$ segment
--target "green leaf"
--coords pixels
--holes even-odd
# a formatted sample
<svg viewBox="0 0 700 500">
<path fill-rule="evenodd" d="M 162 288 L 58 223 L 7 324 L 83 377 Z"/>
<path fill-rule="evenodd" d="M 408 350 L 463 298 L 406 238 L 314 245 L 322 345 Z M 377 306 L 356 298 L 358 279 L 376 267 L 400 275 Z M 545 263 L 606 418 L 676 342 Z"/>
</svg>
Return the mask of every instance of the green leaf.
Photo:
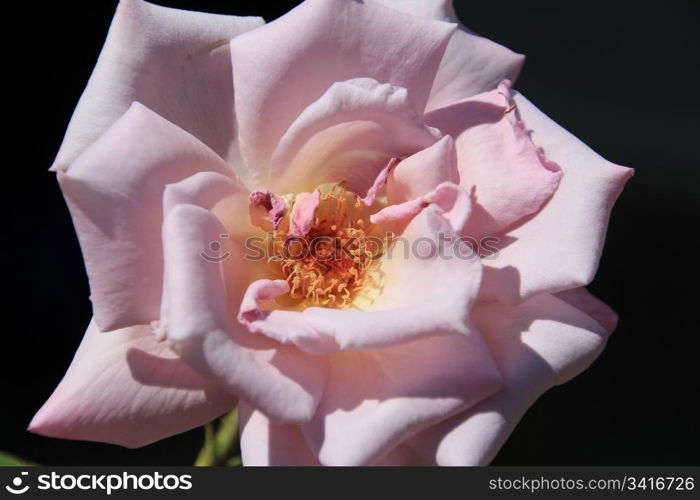
<svg viewBox="0 0 700 500">
<path fill-rule="evenodd" d="M 0 466 L 33 466 L 38 465 L 26 460 L 22 459 L 4 451 L 0 450 Z"/>
</svg>

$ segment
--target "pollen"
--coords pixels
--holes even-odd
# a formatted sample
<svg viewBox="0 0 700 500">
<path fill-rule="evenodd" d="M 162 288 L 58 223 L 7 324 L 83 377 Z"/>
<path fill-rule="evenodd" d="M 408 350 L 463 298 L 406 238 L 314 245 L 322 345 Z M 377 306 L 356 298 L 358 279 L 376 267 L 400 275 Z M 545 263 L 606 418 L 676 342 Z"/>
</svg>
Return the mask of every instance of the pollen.
<svg viewBox="0 0 700 500">
<path fill-rule="evenodd" d="M 288 223 L 282 224 L 272 235 L 268 263 L 275 273 L 288 282 L 290 290 L 283 301 L 289 306 L 301 309 L 313 306 L 333 308 L 359 308 L 372 302 L 383 286 L 383 275 L 380 268 L 380 259 L 389 243 L 389 237 L 380 235 L 378 230 L 369 220 L 368 209 L 358 195 L 344 188 L 342 184 L 333 183 L 320 186 L 320 202 L 315 212 L 311 229 L 304 237 L 290 236 Z"/>
</svg>

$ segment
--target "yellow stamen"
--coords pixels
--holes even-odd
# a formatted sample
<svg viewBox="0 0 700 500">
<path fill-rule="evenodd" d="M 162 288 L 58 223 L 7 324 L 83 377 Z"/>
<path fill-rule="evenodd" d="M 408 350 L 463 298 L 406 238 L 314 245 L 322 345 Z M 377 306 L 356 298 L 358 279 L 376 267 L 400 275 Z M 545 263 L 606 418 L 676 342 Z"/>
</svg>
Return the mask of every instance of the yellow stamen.
<svg viewBox="0 0 700 500">
<path fill-rule="evenodd" d="M 377 297 L 378 293 L 368 293 L 368 289 L 379 289 L 383 284 L 383 278 L 378 259 L 390 243 L 388 239 L 378 234 L 374 225 L 369 222 L 367 210 L 359 196 L 349 191 L 341 184 L 319 186 L 321 193 L 320 204 L 316 210 L 313 227 L 302 240 L 289 238 L 287 231 L 288 224 L 281 224 L 273 239 L 273 254 L 269 259 L 269 264 L 290 286 L 289 297 L 297 301 L 296 306 L 300 308 L 315 306 L 338 308 L 352 307 L 355 299 L 362 296 L 366 302 L 369 296 Z"/>
</svg>

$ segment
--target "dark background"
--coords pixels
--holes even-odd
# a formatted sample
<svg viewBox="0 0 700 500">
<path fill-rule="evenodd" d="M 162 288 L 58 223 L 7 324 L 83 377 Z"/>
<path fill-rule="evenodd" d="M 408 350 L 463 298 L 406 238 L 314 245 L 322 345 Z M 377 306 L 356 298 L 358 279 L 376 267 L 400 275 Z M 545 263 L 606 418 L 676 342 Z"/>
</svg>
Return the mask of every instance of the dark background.
<svg viewBox="0 0 700 500">
<path fill-rule="evenodd" d="M 516 87 L 553 118 L 611 161 L 637 169 L 613 212 L 606 249 L 592 291 L 619 312 L 621 320 L 604 353 L 590 369 L 566 385 L 549 391 L 532 407 L 493 463 L 500 465 L 666 465 L 697 464 L 700 454 L 697 401 L 700 390 L 697 312 L 700 307 L 694 235 L 698 230 L 699 109 L 697 96 L 700 14 L 697 1 L 577 3 L 455 0 L 462 21 L 473 30 L 529 56 Z M 8 27 L 18 32 L 3 48 L 3 79 L 14 87 L 3 96 L 3 123 L 11 133 L 3 148 L 3 264 L 2 332 L 0 338 L 0 448 L 39 463 L 54 465 L 85 464 L 191 464 L 202 442 L 201 428 L 134 451 L 109 445 L 51 439 L 26 433 L 26 425 L 60 380 L 79 343 L 90 316 L 87 281 L 76 237 L 53 174 L 47 173 L 73 109 L 90 74 L 106 34 L 116 0 L 32 3 L 33 10 L 6 16 Z M 261 15 L 269 22 L 298 2 L 158 0 L 161 5 L 237 15 Z"/>
</svg>

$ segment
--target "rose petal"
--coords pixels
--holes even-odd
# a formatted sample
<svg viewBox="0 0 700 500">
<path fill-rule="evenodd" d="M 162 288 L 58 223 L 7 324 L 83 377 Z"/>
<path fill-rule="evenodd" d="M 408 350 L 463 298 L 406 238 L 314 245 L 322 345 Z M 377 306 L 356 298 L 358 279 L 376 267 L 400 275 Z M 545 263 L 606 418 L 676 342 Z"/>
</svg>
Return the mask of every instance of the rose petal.
<svg viewBox="0 0 700 500">
<path fill-rule="evenodd" d="M 504 378 L 503 390 L 473 408 L 422 433 L 409 441 L 409 445 L 426 457 L 430 457 L 440 465 L 485 465 L 491 461 L 527 409 L 541 394 L 554 385 L 562 384 L 586 369 L 602 351 L 608 335 L 598 322 L 583 312 L 553 296 L 542 295 L 528 299 L 515 307 L 497 303 L 479 304 L 472 309 L 472 318 L 484 336 Z"/>
<path fill-rule="evenodd" d="M 239 217 L 241 213 L 247 210 L 249 203 L 249 193 L 237 180 L 214 172 L 200 172 L 177 182 L 166 186 L 163 196 L 163 212 L 166 216 L 172 209 L 181 204 L 195 205 L 211 211 L 218 217 L 221 223 L 225 226 L 226 232 L 220 236 L 232 242 L 240 243 L 249 236 L 262 233 L 257 230 L 248 219 Z M 207 251 L 212 255 L 217 254 L 208 247 Z M 255 262 L 249 264 L 254 267 Z"/>
<path fill-rule="evenodd" d="M 72 215 L 81 246 L 89 280 L 95 320 L 103 331 L 149 323 L 159 317 L 163 270 L 160 233 L 162 222 L 162 194 L 165 186 L 204 170 L 223 173 L 228 170 L 224 161 L 194 137 L 138 103 L 134 103 L 124 115 L 77 159 L 65 173 L 59 172 L 59 181 Z"/>
<path fill-rule="evenodd" d="M 65 376 L 52 395 L 34 417 L 29 427 L 30 432 L 52 437 L 113 443 L 129 447 L 138 447 L 207 423 L 236 405 L 235 398 L 195 372 L 178 358 L 166 345 L 155 340 L 149 326 L 135 326 L 104 334 L 98 330 L 96 323 L 92 321 Z"/>
<path fill-rule="evenodd" d="M 405 89 L 389 84 L 381 84 L 371 78 L 358 78 L 352 80 L 334 83 L 319 99 L 308 106 L 289 127 L 281 138 L 272 155 L 267 183 L 277 192 L 290 192 L 309 191 L 323 183 L 345 181 L 347 188 L 361 195 L 366 193 L 379 173 L 391 158 L 408 156 L 433 144 L 441 135 L 438 131 L 421 124 Z"/>
<path fill-rule="evenodd" d="M 224 239 L 240 248 L 244 239 L 253 233 L 254 228 L 238 215 L 247 207 L 248 193 L 236 180 L 214 172 L 200 172 L 176 183 L 167 185 L 163 197 L 163 212 L 166 216 L 176 207 L 182 204 L 193 205 L 213 211 L 227 230 L 201 250 L 200 256 L 214 261 L 221 260 L 225 276 L 231 276 L 233 284 L 242 278 L 235 266 L 227 265 L 226 250 L 221 248 L 221 241 Z M 163 339 L 167 334 L 167 323 L 169 318 L 167 292 L 169 285 L 164 280 L 159 321 L 152 322 L 158 338 Z M 262 262 L 250 261 L 246 269 L 247 275 L 254 276 L 256 271 L 261 274 L 266 271 L 266 267 Z M 227 293 L 235 293 L 235 286 L 228 289 Z"/>
<path fill-rule="evenodd" d="M 235 196 L 244 199 L 239 203 L 241 207 L 247 206 L 247 192 L 236 180 L 215 172 L 198 172 L 178 182 L 166 185 L 163 195 L 163 213 L 166 215 L 179 204 L 194 204 L 203 208 L 212 209 L 223 199 Z"/>
<path fill-rule="evenodd" d="M 134 101 L 138 101 L 197 137 L 224 158 L 235 159 L 233 101 L 233 89 L 228 41 L 239 34 L 264 24 L 262 19 L 200 13 L 162 7 L 138 0 L 122 0 L 119 4 L 106 41 L 89 82 L 75 110 L 53 168 L 65 169 L 122 115 Z"/>
<path fill-rule="evenodd" d="M 447 135 L 431 146 L 416 153 L 400 162 L 389 174 L 387 182 L 387 197 L 389 206 L 406 202 L 420 197 L 430 192 L 443 182 L 459 183 L 459 173 L 457 169 L 457 161 L 453 138 Z"/>
<path fill-rule="evenodd" d="M 424 339 L 372 352 L 340 352 L 330 355 L 328 381 L 319 408 L 310 423 L 301 425 L 311 448 L 325 465 L 365 465 L 380 459 L 398 444 L 417 432 L 473 405 L 500 389 L 500 375 L 480 335 L 475 333 L 469 336 L 451 335 Z"/>
<path fill-rule="evenodd" d="M 292 209 L 289 236 L 299 238 L 305 237 L 311 229 L 313 225 L 316 210 L 320 203 L 320 199 L 321 195 L 319 190 L 315 190 L 310 193 L 298 193 L 295 197 L 294 204 Z"/>
<path fill-rule="evenodd" d="M 321 465 L 309 448 L 304 439 L 301 428 L 298 424 L 276 424 L 272 422 L 262 413 L 244 402 L 239 405 L 240 425 L 240 441 L 242 462 L 244 466 L 317 466 Z"/>
<path fill-rule="evenodd" d="M 276 21 L 232 40 L 231 53 L 234 70 L 235 102 L 241 152 L 249 168 L 255 172 L 259 183 L 263 181 L 272 152 L 287 129 L 306 107 L 319 98 L 333 83 L 360 77 L 366 77 L 406 88 L 410 99 L 420 113 L 424 109 L 439 63 L 455 27 L 447 23 L 416 18 L 372 3 L 349 2 L 344 0 L 308 0 Z"/>
<path fill-rule="evenodd" d="M 532 130 L 532 138 L 542 148 L 549 159 L 556 162 L 562 169 L 564 174 L 555 194 L 536 216 L 507 234 L 509 244 L 499 251 L 497 257 L 485 262 L 485 274 L 481 295 L 485 300 L 494 299 L 509 303 L 515 303 L 537 293 L 552 293 L 589 284 L 597 269 L 612 208 L 625 183 L 633 173 L 632 169 L 619 166 L 605 160 L 564 129 L 551 120 L 520 94 L 515 94 L 515 101 L 528 129 Z"/>
<path fill-rule="evenodd" d="M 455 137 L 460 184 L 475 195 L 476 201 L 473 214 L 463 231 L 464 235 L 477 238 L 497 235 L 504 229 L 538 210 L 550 198 L 560 182 L 561 172 L 556 164 L 544 158 L 543 154 L 536 148 L 523 125 L 517 118 L 517 110 L 513 109 L 509 83 L 504 81 L 497 89 L 432 112 L 425 117 L 426 122 Z"/>
<path fill-rule="evenodd" d="M 451 0 L 430 0 L 416 1 L 394 0 L 373 0 L 389 7 L 420 17 L 450 22 L 459 23 L 459 27 L 450 41 L 441 62 L 432 87 L 427 107 L 428 111 L 444 107 L 473 95 L 493 89 L 504 79 L 515 81 L 522 67 L 525 57 L 510 50 L 492 41 L 477 35 L 466 28 L 460 23 L 455 13 Z"/>
<path fill-rule="evenodd" d="M 212 213 L 199 207 L 182 204 L 173 208 L 166 218 L 163 229 L 166 280 L 167 314 L 167 335 L 173 349 L 194 369 L 263 411 L 272 418 L 293 421 L 304 421 L 310 418 L 322 393 L 325 380 L 325 363 L 323 359 L 306 355 L 296 348 L 284 347 L 262 336 L 251 335 L 232 318 L 233 304 L 240 300 L 236 290 L 251 279 L 241 249 L 224 239 L 221 243 L 224 259 L 203 258 L 201 253 L 211 241 L 219 239 L 225 228 Z M 237 271 L 223 279 L 224 266 L 231 266 Z"/>
<path fill-rule="evenodd" d="M 260 412 L 241 401 L 239 408 L 241 427 L 241 436 L 240 441 L 243 466 L 321 466 L 322 464 L 310 449 L 304 438 L 300 425 L 296 424 L 276 424 L 272 422 Z M 412 448 L 402 443 L 392 450 L 385 456 L 373 464 L 377 466 L 404 466 L 427 465 L 431 463 Z"/>
<path fill-rule="evenodd" d="M 281 344 L 294 345 L 311 354 L 319 355 L 334 351 L 340 348 L 337 342 L 332 336 L 318 332 L 309 325 L 302 314 L 296 311 L 278 310 L 265 310 L 260 301 L 269 301 L 289 291 L 289 284 L 284 280 L 277 280 L 261 279 L 252 283 L 247 289 L 240 306 L 238 317 L 239 322 L 247 328 L 251 333 L 263 335 L 275 340 Z"/>
<path fill-rule="evenodd" d="M 370 207 L 374 204 L 381 191 L 385 188 L 390 174 L 399 162 L 398 157 L 392 157 L 378 174 L 372 184 L 369 188 L 365 196 L 361 199 L 363 204 Z"/>
<path fill-rule="evenodd" d="M 429 466 L 435 466 L 435 461 L 430 458 L 424 456 L 405 443 L 402 443 L 394 448 L 385 456 L 373 464 L 376 466 L 381 467 L 406 467 Z"/>
<path fill-rule="evenodd" d="M 282 197 L 276 195 L 268 190 L 256 190 L 249 194 L 249 214 L 251 222 L 256 226 L 268 231 L 272 231 L 277 229 L 282 221 L 286 213 L 288 208 L 286 200 Z"/>
<path fill-rule="evenodd" d="M 617 313 L 606 304 L 601 301 L 594 296 L 584 287 L 581 287 L 553 294 L 558 298 L 564 301 L 582 311 L 595 320 L 610 334 L 616 329 L 618 318 Z"/>
<path fill-rule="evenodd" d="M 457 234 L 461 232 L 472 211 L 472 205 L 470 197 L 464 189 L 450 182 L 443 182 L 432 191 L 418 198 L 396 205 L 390 205 L 370 216 L 370 222 L 382 225 L 397 234 L 403 233 L 403 223 L 409 222 L 427 206 L 433 204 L 438 213 L 449 222 L 452 230 Z"/>
</svg>

